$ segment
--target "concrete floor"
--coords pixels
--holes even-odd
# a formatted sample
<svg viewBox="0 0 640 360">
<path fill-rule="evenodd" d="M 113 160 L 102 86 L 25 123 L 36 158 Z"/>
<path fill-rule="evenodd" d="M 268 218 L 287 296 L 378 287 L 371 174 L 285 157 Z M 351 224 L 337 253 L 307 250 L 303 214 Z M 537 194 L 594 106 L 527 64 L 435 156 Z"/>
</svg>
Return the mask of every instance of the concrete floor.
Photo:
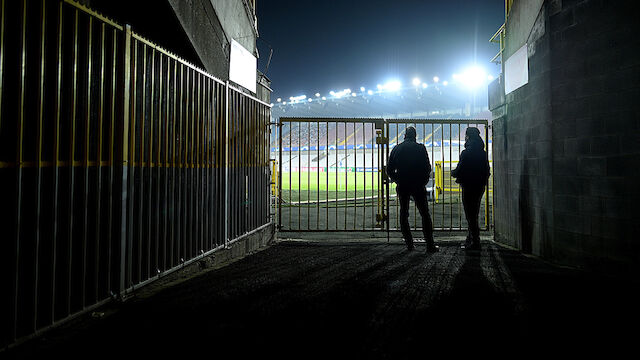
<svg viewBox="0 0 640 360">
<path fill-rule="evenodd" d="M 9 358 L 112 358 L 119 357 L 170 358 L 182 357 L 243 359 L 248 358 L 351 358 L 422 358 L 441 352 L 453 356 L 465 353 L 487 353 L 493 356 L 506 355 L 515 358 L 533 355 L 560 355 L 562 348 L 572 355 L 604 349 L 609 356 L 636 346 L 640 318 L 638 284 L 627 279 L 604 277 L 582 271 L 555 266 L 484 240 L 482 252 L 467 253 L 458 247 L 464 237 L 436 238 L 441 252 L 427 255 L 421 243 L 410 253 L 397 238 L 389 243 L 385 239 L 316 241 L 284 241 L 229 265 L 174 284 L 155 284 L 125 303 L 115 304 L 82 317 L 0 355 Z"/>
</svg>

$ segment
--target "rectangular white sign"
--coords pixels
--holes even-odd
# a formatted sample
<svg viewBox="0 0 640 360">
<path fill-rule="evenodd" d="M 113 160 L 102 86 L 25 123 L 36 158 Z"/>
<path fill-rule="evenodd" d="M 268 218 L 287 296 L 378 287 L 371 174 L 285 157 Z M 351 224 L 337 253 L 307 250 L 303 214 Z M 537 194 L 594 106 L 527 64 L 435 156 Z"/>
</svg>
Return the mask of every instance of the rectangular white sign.
<svg viewBox="0 0 640 360">
<path fill-rule="evenodd" d="M 255 94 L 256 91 L 256 81 L 257 61 L 256 57 L 252 54 L 240 44 L 233 39 L 231 43 L 229 79 L 234 82 L 246 88 Z"/>
<path fill-rule="evenodd" d="M 525 44 L 510 57 L 505 62 L 505 95 L 528 83 L 528 59 L 527 44 Z"/>
</svg>

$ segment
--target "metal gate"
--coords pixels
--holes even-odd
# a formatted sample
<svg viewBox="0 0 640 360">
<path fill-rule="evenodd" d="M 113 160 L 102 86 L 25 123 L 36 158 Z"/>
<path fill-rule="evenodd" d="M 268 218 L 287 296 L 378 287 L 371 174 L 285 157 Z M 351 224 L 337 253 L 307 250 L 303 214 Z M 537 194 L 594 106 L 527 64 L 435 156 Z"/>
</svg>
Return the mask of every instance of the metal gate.
<svg viewBox="0 0 640 360">
<path fill-rule="evenodd" d="M 478 127 L 491 159 L 490 128 L 487 120 L 481 119 L 466 120 L 442 119 L 383 119 L 367 118 L 357 119 L 335 118 L 282 118 L 278 121 L 279 128 L 277 152 L 278 166 L 277 190 L 278 206 L 277 213 L 279 230 L 308 232 L 337 231 L 361 232 L 380 231 L 396 231 L 400 230 L 399 205 L 394 184 L 388 181 L 385 170 L 390 151 L 396 145 L 403 141 L 405 129 L 411 125 L 416 129 L 418 142 L 426 146 L 432 166 L 431 178 L 427 186 L 430 213 L 435 230 L 458 231 L 467 229 L 459 186 L 449 174 L 455 168 L 460 154 L 464 148 L 464 134 L 467 127 Z M 484 194 L 479 219 L 485 230 L 490 228 L 492 177 Z M 411 230 L 421 230 L 418 211 L 414 206 L 410 213 Z"/>
</svg>

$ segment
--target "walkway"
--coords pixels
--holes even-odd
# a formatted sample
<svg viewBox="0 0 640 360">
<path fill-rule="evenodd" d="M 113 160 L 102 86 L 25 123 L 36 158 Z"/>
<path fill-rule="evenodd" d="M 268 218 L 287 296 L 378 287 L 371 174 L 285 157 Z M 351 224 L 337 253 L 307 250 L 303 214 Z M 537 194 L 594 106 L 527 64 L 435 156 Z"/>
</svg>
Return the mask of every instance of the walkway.
<svg viewBox="0 0 640 360">
<path fill-rule="evenodd" d="M 245 358 L 337 358 L 422 358 L 436 351 L 444 351 L 450 356 L 473 350 L 497 355 L 517 347 L 518 354 L 525 355 L 560 345 L 574 354 L 577 349 L 588 350 L 593 346 L 620 350 L 637 339 L 640 297 L 633 292 L 638 285 L 551 265 L 484 240 L 482 252 L 466 254 L 458 246 L 461 241 L 440 241 L 441 252 L 426 256 L 420 244 L 415 252 L 409 252 L 398 242 L 389 244 L 385 241 L 357 242 L 313 242 L 285 241 L 237 262 L 180 283 L 141 293 L 132 300 L 78 320 L 1 356 L 54 358 L 58 355 L 75 358 L 138 356 L 148 358 L 240 359 Z"/>
</svg>

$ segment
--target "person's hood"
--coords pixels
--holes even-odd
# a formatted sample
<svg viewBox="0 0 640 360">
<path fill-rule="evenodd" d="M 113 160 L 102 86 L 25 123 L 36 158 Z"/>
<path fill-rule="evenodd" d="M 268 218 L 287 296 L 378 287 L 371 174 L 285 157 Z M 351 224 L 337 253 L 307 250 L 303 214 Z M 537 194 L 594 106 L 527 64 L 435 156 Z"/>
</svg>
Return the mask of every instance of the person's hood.
<svg viewBox="0 0 640 360">
<path fill-rule="evenodd" d="M 485 145 L 483 140 L 479 137 L 470 137 L 465 143 L 464 147 L 466 148 L 464 149 L 477 150 L 484 150 Z"/>
</svg>

